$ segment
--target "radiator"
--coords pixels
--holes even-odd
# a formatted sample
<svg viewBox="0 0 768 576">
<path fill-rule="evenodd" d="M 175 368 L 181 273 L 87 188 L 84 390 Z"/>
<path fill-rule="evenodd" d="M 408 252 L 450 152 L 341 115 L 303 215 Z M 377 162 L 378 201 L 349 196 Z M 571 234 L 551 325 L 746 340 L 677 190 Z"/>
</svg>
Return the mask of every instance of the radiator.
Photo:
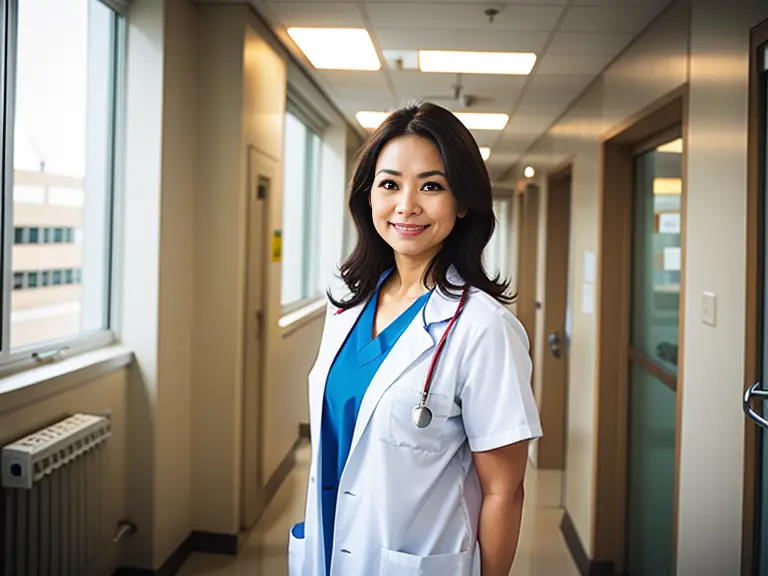
<svg viewBox="0 0 768 576">
<path fill-rule="evenodd" d="M 110 492 L 105 484 L 108 478 L 108 440 L 111 433 L 110 420 L 100 416 L 77 414 L 2 448 L 2 489 L 0 495 L 0 576 L 78 576 L 85 574 L 94 557 L 104 550 L 111 538 L 105 510 Z"/>
</svg>

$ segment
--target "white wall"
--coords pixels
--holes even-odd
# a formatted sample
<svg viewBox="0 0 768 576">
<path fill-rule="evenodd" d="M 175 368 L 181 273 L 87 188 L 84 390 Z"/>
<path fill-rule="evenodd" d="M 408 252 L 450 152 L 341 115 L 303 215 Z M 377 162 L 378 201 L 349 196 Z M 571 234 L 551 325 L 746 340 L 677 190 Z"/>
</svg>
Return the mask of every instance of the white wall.
<svg viewBox="0 0 768 576">
<path fill-rule="evenodd" d="M 740 410 L 744 353 L 747 81 L 749 29 L 768 15 L 768 9 L 754 1 L 742 0 L 726 9 L 718 0 L 679 0 L 621 55 L 521 160 L 514 174 L 519 177 L 523 166 L 555 167 L 568 157 L 573 157 L 570 294 L 573 305 L 569 377 L 568 442 L 565 504 L 587 552 L 592 554 L 594 485 L 596 341 L 594 315 L 585 315 L 580 306 L 584 252 L 597 250 L 599 165 L 598 138 L 665 94 L 690 81 L 687 186 L 685 320 L 682 394 L 683 402 L 677 574 L 737 574 L 740 569 L 743 462 L 743 416 Z M 719 294 L 718 327 L 713 329 L 700 323 L 701 292 L 711 290 Z"/>
</svg>

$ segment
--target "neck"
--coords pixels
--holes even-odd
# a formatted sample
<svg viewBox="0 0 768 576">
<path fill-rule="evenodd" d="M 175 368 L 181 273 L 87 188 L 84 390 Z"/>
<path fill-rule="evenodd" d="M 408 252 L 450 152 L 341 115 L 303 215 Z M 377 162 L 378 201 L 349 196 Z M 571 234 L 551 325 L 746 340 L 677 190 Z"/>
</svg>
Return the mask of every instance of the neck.
<svg viewBox="0 0 768 576">
<path fill-rule="evenodd" d="M 394 274 L 392 289 L 394 293 L 397 297 L 407 297 L 416 298 L 424 294 L 425 290 L 424 277 L 427 267 L 432 257 L 431 255 L 424 257 L 415 258 L 405 257 L 395 253 L 396 274 Z"/>
</svg>

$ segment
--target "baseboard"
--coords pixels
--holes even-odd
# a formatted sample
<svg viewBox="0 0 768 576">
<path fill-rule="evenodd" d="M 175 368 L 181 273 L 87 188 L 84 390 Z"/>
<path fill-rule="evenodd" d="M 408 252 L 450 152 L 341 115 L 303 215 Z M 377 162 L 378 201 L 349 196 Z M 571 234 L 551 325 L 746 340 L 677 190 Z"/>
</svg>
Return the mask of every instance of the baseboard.
<svg viewBox="0 0 768 576">
<path fill-rule="evenodd" d="M 582 576 L 615 576 L 614 566 L 612 562 L 597 562 L 590 560 L 569 514 L 566 509 L 560 525 L 560 528 L 570 553 Z"/>
<path fill-rule="evenodd" d="M 193 552 L 237 556 L 241 542 L 240 535 L 193 531 L 158 570 L 127 567 L 120 567 L 111 576 L 175 576 Z M 304 441 L 306 437 L 301 436 L 302 426 L 306 426 L 307 436 L 309 432 L 309 426 L 300 424 L 300 436 L 275 471 L 265 487 L 265 502 L 269 502 L 274 498 L 296 463 L 295 454 L 296 450 Z"/>
<path fill-rule="evenodd" d="M 308 423 L 300 423 L 299 426 L 299 438 L 306 439 L 310 439 L 311 437 L 310 426 Z"/>
</svg>

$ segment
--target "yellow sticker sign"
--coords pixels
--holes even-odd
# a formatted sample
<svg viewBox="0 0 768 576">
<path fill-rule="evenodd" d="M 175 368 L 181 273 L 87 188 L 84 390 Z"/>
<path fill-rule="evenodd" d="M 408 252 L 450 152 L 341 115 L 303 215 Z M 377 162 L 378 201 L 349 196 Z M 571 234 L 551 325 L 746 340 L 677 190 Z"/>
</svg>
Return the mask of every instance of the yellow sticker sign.
<svg viewBox="0 0 768 576">
<path fill-rule="evenodd" d="M 273 232 L 272 239 L 272 262 L 280 262 L 282 254 L 282 235 L 281 231 L 277 230 Z"/>
</svg>

